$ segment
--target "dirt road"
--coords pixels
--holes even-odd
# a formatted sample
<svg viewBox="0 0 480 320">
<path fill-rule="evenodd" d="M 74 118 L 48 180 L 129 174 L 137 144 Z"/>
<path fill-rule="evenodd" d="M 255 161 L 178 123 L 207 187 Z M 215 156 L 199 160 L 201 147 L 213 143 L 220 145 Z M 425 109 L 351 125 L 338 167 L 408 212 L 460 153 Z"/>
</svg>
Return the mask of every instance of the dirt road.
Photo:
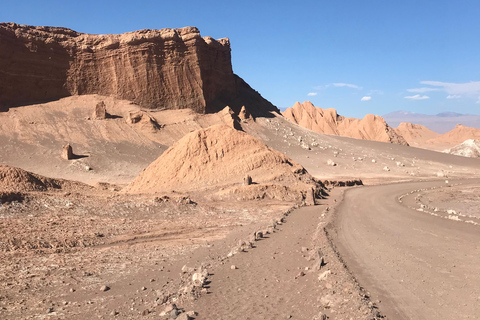
<svg viewBox="0 0 480 320">
<path fill-rule="evenodd" d="M 480 226 L 446 219 L 409 208 L 405 201 L 399 202 L 398 197 L 413 190 L 445 186 L 445 181 L 396 184 L 352 189 L 346 192 L 344 200 L 337 210 L 334 237 L 340 254 L 361 285 L 370 291 L 373 300 L 380 299 L 380 310 L 391 319 L 480 319 Z M 480 180 L 459 182 L 466 185 L 478 184 Z"/>
</svg>

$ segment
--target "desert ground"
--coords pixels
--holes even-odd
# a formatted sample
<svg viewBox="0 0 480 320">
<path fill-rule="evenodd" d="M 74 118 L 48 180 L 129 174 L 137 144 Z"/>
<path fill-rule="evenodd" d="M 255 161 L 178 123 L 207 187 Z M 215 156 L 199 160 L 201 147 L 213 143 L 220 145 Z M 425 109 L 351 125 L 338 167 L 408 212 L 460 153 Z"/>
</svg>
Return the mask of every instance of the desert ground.
<svg viewBox="0 0 480 320">
<path fill-rule="evenodd" d="M 149 119 L 140 126 L 127 122 L 128 114 L 142 110 L 136 105 L 106 97 L 94 95 L 68 98 L 46 104 L 17 108 L 1 113 L 1 163 L 48 177 L 60 188 L 50 187 L 47 180 L 26 178 L 23 171 L 15 174 L 13 180 L 3 179 L 0 229 L 1 268 L 0 311 L 3 319 L 114 319 L 187 317 L 198 319 L 313 319 L 436 318 L 454 314 L 465 319 L 478 317 L 478 273 L 474 264 L 478 230 L 478 180 L 468 180 L 480 173 L 479 160 L 400 145 L 315 133 L 276 115 L 246 119 L 238 122 L 243 131 L 302 165 L 312 176 L 324 183 L 324 196 L 315 200 L 316 206 L 304 206 L 306 202 L 275 193 L 235 193 L 231 196 L 208 189 L 158 191 L 154 193 L 126 193 L 124 188 L 169 147 L 188 132 L 232 121 L 223 113 L 199 115 L 187 110 L 145 111 Z M 117 117 L 101 120 L 88 119 L 98 101 L 105 101 L 108 112 Z M 78 158 L 67 160 L 60 157 L 63 145 L 69 142 Z M 244 176 L 228 176 L 226 190 L 243 185 Z M 9 170 L 4 169 L 4 177 L 12 177 Z M 445 309 L 432 308 L 433 301 Z M 368 186 L 343 187 L 361 183 Z M 391 250 L 392 245 L 403 253 Z"/>
</svg>

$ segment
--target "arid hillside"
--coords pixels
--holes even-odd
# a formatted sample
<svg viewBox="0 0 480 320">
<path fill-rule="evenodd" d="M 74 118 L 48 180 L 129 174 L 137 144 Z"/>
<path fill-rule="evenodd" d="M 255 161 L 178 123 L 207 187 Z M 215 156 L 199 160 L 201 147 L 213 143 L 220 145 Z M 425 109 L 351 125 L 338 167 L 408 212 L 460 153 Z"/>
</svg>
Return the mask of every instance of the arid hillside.
<svg viewBox="0 0 480 320">
<path fill-rule="evenodd" d="M 404 138 L 388 125 L 382 117 L 369 114 L 362 119 L 349 118 L 338 115 L 336 109 L 323 109 L 315 106 L 308 100 L 303 103 L 298 102 L 292 107 L 286 109 L 283 113 L 284 117 L 301 126 L 316 132 L 334 135 L 344 136 L 359 139 L 386 142 L 404 145 L 408 145 Z"/>
<path fill-rule="evenodd" d="M 252 111 L 260 114 L 266 111 L 277 111 L 276 107 L 263 98 L 232 71 L 230 42 L 227 38 L 216 40 L 210 37 L 201 37 L 199 30 L 193 26 L 179 29 L 144 30 L 117 35 L 94 35 L 80 33 L 66 28 L 25 26 L 12 23 L 0 23 L 0 110 L 15 106 L 46 102 L 73 95 L 99 94 L 132 101 L 144 108 L 153 109 L 178 109 L 189 108 L 200 113 L 216 112 L 228 105 L 237 112 L 244 106 L 255 105 Z"/>
<path fill-rule="evenodd" d="M 406 141 L 407 141 L 409 145 L 417 147 L 424 147 L 427 140 L 434 139 L 440 136 L 440 134 L 435 132 L 424 126 L 416 124 L 401 122 L 395 130 L 399 135 L 403 136 Z"/>
</svg>

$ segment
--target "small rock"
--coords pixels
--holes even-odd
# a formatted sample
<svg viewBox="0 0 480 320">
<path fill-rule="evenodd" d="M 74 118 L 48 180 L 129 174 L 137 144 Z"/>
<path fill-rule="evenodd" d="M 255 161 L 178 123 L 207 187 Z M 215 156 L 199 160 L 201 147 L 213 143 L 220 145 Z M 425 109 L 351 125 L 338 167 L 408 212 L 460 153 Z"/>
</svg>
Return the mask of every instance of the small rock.
<svg viewBox="0 0 480 320">
<path fill-rule="evenodd" d="M 115 310 L 113 310 L 110 314 L 111 316 L 115 316 L 119 314 L 119 312 Z"/>
<path fill-rule="evenodd" d="M 142 313 L 143 316 L 146 316 L 151 312 L 147 309 L 145 309 Z"/>
<path fill-rule="evenodd" d="M 311 320 L 327 320 L 328 318 L 329 317 L 325 314 L 321 312 L 320 312 Z"/>
<path fill-rule="evenodd" d="M 325 271 L 319 275 L 318 279 L 319 281 L 326 280 L 328 276 L 329 275 L 331 274 L 331 270 L 327 270 Z"/>
<path fill-rule="evenodd" d="M 195 271 L 195 269 L 191 267 L 189 267 L 186 265 L 184 265 L 181 270 L 182 270 L 182 273 L 191 273 Z"/>
<path fill-rule="evenodd" d="M 202 273 L 196 272 L 198 273 L 194 273 L 192 277 L 192 280 L 195 286 L 203 286 L 204 282 L 205 284 L 206 277 Z"/>
<path fill-rule="evenodd" d="M 141 289 L 143 291 L 145 291 L 147 288 L 143 286 Z"/>
<path fill-rule="evenodd" d="M 234 265 L 232 265 L 231 268 L 231 270 L 235 270 L 238 268 Z"/>
<path fill-rule="evenodd" d="M 332 166 L 336 166 L 337 164 L 333 161 L 330 159 L 327 160 L 327 165 Z"/>
<path fill-rule="evenodd" d="M 104 285 L 100 288 L 101 289 L 99 290 L 104 292 L 110 290 L 110 287 L 106 285 Z"/>
<path fill-rule="evenodd" d="M 252 178 L 251 176 L 247 175 L 244 178 L 244 185 L 251 185 L 253 183 Z"/>
<path fill-rule="evenodd" d="M 50 308 L 48 308 L 46 312 L 47 314 L 50 313 L 54 312 L 54 310 L 51 306 Z"/>
<path fill-rule="evenodd" d="M 175 308 L 176 309 L 173 309 L 171 310 L 169 315 L 170 319 L 179 319 L 179 317 L 178 317 L 180 313 L 180 311 L 179 310 Z"/>
<path fill-rule="evenodd" d="M 175 319 L 180 320 L 191 320 L 192 318 L 186 313 L 182 313 Z"/>
<path fill-rule="evenodd" d="M 389 171 L 390 171 L 389 167 L 387 166 L 386 165 L 383 169 L 383 170 L 388 172 Z"/>
</svg>

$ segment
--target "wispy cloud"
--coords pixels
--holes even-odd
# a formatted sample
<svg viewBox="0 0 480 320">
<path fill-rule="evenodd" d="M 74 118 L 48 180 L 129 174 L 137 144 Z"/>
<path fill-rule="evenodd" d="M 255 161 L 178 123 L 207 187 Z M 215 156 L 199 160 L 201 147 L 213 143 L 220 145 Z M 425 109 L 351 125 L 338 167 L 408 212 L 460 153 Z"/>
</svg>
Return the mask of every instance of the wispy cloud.
<svg viewBox="0 0 480 320">
<path fill-rule="evenodd" d="M 473 95 L 478 96 L 480 93 L 480 81 L 475 81 L 464 83 L 451 83 L 436 81 L 421 81 L 421 84 L 429 85 L 435 87 L 439 87 L 439 89 L 444 91 L 451 95 Z"/>
<path fill-rule="evenodd" d="M 440 89 L 438 88 L 433 88 L 421 87 L 423 88 L 419 88 L 407 89 L 408 92 L 417 93 L 423 93 L 435 91 L 440 91 Z"/>
<path fill-rule="evenodd" d="M 369 101 L 373 98 L 370 96 L 365 96 L 361 98 L 361 101 Z"/>
<path fill-rule="evenodd" d="M 344 83 L 332 83 L 333 86 L 338 87 L 347 87 L 357 89 L 361 89 L 363 88 L 354 84 Z"/>
<path fill-rule="evenodd" d="M 445 98 L 448 99 L 458 99 L 462 97 L 459 95 L 449 95 Z"/>
<path fill-rule="evenodd" d="M 308 96 L 315 96 L 319 93 L 315 92 L 311 92 L 306 95 Z"/>
<path fill-rule="evenodd" d="M 407 96 L 403 97 L 406 99 L 415 100 L 423 100 L 428 99 L 431 97 L 424 95 L 422 96 L 418 94 L 416 95 L 411 96 Z"/>
</svg>

